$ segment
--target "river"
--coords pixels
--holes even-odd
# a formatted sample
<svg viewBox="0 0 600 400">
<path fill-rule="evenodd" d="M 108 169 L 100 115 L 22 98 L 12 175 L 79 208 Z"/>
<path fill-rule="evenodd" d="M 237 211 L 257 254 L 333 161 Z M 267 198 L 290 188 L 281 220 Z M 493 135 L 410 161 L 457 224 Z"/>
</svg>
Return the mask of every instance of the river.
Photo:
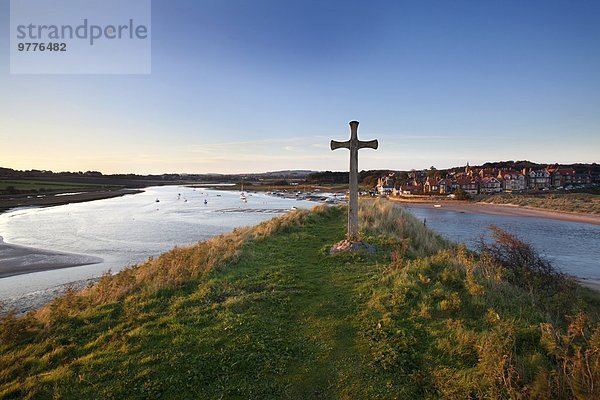
<svg viewBox="0 0 600 400">
<path fill-rule="evenodd" d="M 494 225 L 514 235 L 533 246 L 537 251 L 551 261 L 554 266 L 564 272 L 580 278 L 600 280 L 600 225 L 542 218 L 485 214 L 449 210 L 442 208 L 434 208 L 430 205 L 422 206 L 403 205 L 403 207 L 412 213 L 421 220 L 426 221 L 426 225 L 439 233 L 444 237 L 455 242 L 465 243 L 469 248 L 474 249 L 482 235 L 489 240 L 489 226 Z"/>
</svg>

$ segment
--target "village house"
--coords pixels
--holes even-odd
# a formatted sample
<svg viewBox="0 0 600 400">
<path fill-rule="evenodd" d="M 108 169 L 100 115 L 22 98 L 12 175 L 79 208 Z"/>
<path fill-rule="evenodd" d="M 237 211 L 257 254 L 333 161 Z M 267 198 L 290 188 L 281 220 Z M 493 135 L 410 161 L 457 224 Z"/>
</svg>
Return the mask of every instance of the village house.
<svg viewBox="0 0 600 400">
<path fill-rule="evenodd" d="M 442 179 L 438 182 L 439 192 L 441 194 L 451 193 L 452 189 L 451 187 L 451 183 L 450 179 Z"/>
<path fill-rule="evenodd" d="M 546 170 L 541 169 L 537 170 L 530 169 L 527 173 L 526 169 L 522 172 L 525 174 L 527 182 L 527 187 L 530 189 L 540 189 L 545 188 L 551 186 L 551 174 Z"/>
<path fill-rule="evenodd" d="M 503 189 L 506 191 L 521 191 L 526 189 L 526 180 L 524 175 L 520 172 L 512 170 L 508 170 L 504 171 L 499 171 L 497 179 L 501 181 L 503 185 Z"/>
<path fill-rule="evenodd" d="M 423 189 L 424 193 L 439 193 L 440 191 L 439 185 L 439 181 L 435 178 L 428 177 L 425 182 L 423 186 Z"/>
<path fill-rule="evenodd" d="M 380 178 L 378 178 L 378 182 L 376 187 L 377 191 L 380 195 L 385 196 L 392 194 L 394 190 L 394 183 L 393 176 L 388 175 Z"/>
<path fill-rule="evenodd" d="M 408 181 L 404 184 L 401 186 L 402 194 L 419 194 L 423 193 L 423 184 L 420 182 L 415 178 Z"/>
<path fill-rule="evenodd" d="M 480 169 L 478 175 L 479 173 L 480 178 L 492 177 L 496 177 L 498 173 L 498 172 L 496 169 L 492 168 L 482 168 L 483 169 Z"/>
<path fill-rule="evenodd" d="M 469 194 L 475 195 L 479 193 L 479 181 L 477 178 L 465 177 L 460 177 L 456 179 L 456 183 L 460 189 L 464 191 Z"/>
<path fill-rule="evenodd" d="M 592 176 L 588 173 L 577 173 L 575 175 L 573 183 L 579 185 L 584 184 L 588 184 L 592 183 Z"/>
<path fill-rule="evenodd" d="M 552 174 L 552 186 L 557 187 L 561 187 L 572 184 L 575 179 L 576 171 L 572 169 L 568 169 L 564 168 L 565 169 L 556 169 Z"/>
<path fill-rule="evenodd" d="M 488 176 L 480 179 L 480 193 L 485 194 L 491 194 L 503 191 L 502 190 L 502 184 L 497 178 Z"/>
<path fill-rule="evenodd" d="M 377 192 L 382 195 L 391 195 L 398 196 L 404 194 L 449 194 L 461 189 L 470 194 L 489 194 L 504 191 L 513 192 L 527 190 L 536 190 L 553 187 L 569 187 L 569 185 L 585 185 L 600 180 L 600 176 L 594 175 L 590 172 L 584 173 L 577 173 L 573 168 L 563 167 L 557 164 L 551 165 L 543 169 L 523 168 L 522 170 L 472 167 L 467 163 L 465 168 L 449 170 L 444 173 L 445 178 L 441 179 L 440 175 L 428 176 L 432 172 L 427 170 L 419 171 L 413 170 L 407 173 L 408 179 L 404 181 L 398 179 L 392 174 L 378 179 Z"/>
</svg>

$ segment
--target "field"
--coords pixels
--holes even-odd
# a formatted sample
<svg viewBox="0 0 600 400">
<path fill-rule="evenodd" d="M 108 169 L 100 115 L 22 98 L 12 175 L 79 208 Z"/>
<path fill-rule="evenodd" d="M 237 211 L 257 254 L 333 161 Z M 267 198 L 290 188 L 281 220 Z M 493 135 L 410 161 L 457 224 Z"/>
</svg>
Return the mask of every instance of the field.
<svg viewBox="0 0 600 400">
<path fill-rule="evenodd" d="M 86 184 L 81 184 L 66 182 L 43 181 L 27 180 L 0 180 L 0 191 L 5 191 L 9 188 L 12 187 L 20 191 L 57 191 L 76 190 L 80 189 L 87 190 L 102 187 L 102 185 Z"/>
<path fill-rule="evenodd" d="M 6 316 L 0 324 L 0 398 L 70 399 L 225 398 L 255 399 L 392 398 L 408 399 L 521 398 L 597 398 L 600 393 L 600 296 L 547 269 L 535 253 L 498 231 L 497 247 L 489 247 L 480 256 L 446 242 L 392 203 L 366 202 L 360 207 L 364 239 L 377 247 L 377 252 L 329 255 L 330 246 L 345 236 L 345 209 L 320 206 L 311 212 L 297 211 L 250 228 L 243 228 L 190 247 L 178 248 L 141 265 L 102 279 L 97 285 L 78 293 L 72 292 L 24 318 Z M 503 256 L 527 255 L 528 264 L 515 264 Z"/>
</svg>

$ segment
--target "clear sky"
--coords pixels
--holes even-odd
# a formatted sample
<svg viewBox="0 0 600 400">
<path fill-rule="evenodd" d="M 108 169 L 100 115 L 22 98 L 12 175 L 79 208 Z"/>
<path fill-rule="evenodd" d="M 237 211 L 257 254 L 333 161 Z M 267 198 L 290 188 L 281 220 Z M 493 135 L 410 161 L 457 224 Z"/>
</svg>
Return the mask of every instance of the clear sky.
<svg viewBox="0 0 600 400">
<path fill-rule="evenodd" d="M 528 159 L 537 162 L 600 162 L 600 1 L 594 0 L 355 1 L 217 0 L 153 0 L 152 5 L 152 73 L 148 75 L 10 75 L 9 70 L 9 1 L 0 0 L 0 166 L 22 169 L 152 173 L 255 172 L 284 169 L 347 170 L 348 151 L 329 151 L 329 139 L 347 140 L 349 120 L 360 120 L 359 138 L 379 139 L 380 150 L 360 150 L 359 169 L 443 168 L 488 161 Z"/>
</svg>

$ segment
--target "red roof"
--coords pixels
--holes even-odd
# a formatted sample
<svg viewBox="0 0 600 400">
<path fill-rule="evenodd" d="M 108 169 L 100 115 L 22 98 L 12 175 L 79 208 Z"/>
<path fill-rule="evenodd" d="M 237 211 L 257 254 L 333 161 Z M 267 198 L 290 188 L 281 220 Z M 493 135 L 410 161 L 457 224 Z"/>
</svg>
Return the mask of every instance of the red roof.
<svg viewBox="0 0 600 400">
<path fill-rule="evenodd" d="M 507 171 L 502 171 L 500 172 L 500 176 L 505 179 L 507 178 L 510 179 L 516 179 L 520 176 L 524 176 L 523 175 L 521 172 L 513 170 L 509 170 Z"/>
<path fill-rule="evenodd" d="M 564 176 L 574 175 L 576 174 L 575 170 L 569 169 L 559 169 L 559 170 L 555 172 L 559 173 Z"/>
<path fill-rule="evenodd" d="M 468 178 L 459 178 L 455 181 L 460 185 L 466 185 L 477 184 L 478 182 L 477 180 Z"/>
<path fill-rule="evenodd" d="M 495 177 L 485 177 L 481 179 L 481 182 L 486 183 L 492 180 L 496 180 L 494 181 L 499 182 Z"/>
</svg>

